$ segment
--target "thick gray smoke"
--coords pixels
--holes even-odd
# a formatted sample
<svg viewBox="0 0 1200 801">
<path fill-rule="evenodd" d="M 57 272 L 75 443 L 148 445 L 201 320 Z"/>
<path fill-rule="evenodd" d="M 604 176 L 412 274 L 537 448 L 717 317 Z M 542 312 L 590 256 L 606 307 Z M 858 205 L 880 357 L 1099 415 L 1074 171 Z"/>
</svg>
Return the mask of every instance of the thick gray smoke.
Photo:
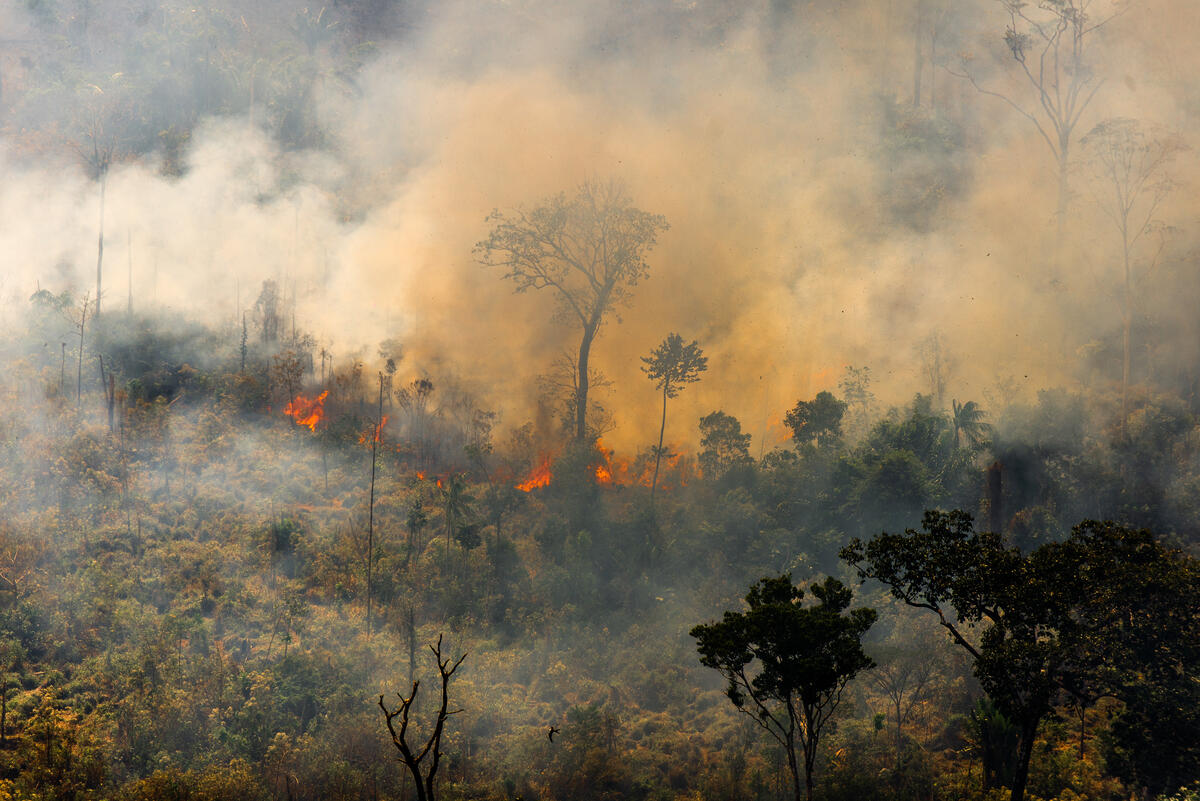
<svg viewBox="0 0 1200 801">
<path fill-rule="evenodd" d="M 357 20 L 345 6 L 327 10 L 340 25 L 311 49 L 310 121 L 289 139 L 267 128 L 272 106 L 251 94 L 246 109 L 207 109 L 183 143 L 165 134 L 151 156 L 117 158 L 106 185 L 106 308 L 123 308 L 132 278 L 132 302 L 235 325 L 269 278 L 294 300 L 297 323 L 338 356 L 376 359 L 382 340 L 403 345 L 402 374 L 453 373 L 513 425 L 533 414 L 535 377 L 577 344 L 574 330 L 553 322 L 550 296 L 521 295 L 471 257 L 491 209 L 527 206 L 593 177 L 622 179 L 638 207 L 666 216 L 672 226 L 651 256 L 652 277 L 603 329 L 593 361 L 613 381 L 614 443 L 631 450 L 652 440 L 656 398 L 637 361 L 671 330 L 701 341 L 711 368 L 674 406 L 667 440 L 689 441 L 699 415 L 720 408 L 741 418 L 756 436 L 779 437 L 778 418 L 798 398 L 834 388 L 847 365 L 870 365 L 885 402 L 929 391 L 928 342 L 939 341 L 947 398 L 1002 398 L 1088 377 L 1087 357 L 1118 325 L 1113 232 L 1084 188 L 1087 165 L 1080 150 L 1066 253 L 1054 269 L 1056 165 L 1035 127 L 1004 100 L 980 92 L 952 72 L 966 71 L 1028 110 L 1036 105 L 1003 40 L 1008 17 L 1001 2 L 859 0 L 849 3 L 450 3 L 389 17 L 353 51 L 328 51 Z M 100 188 L 71 144 L 108 97 L 137 98 L 144 116 L 170 116 L 121 80 L 114 67 L 136 62 L 144 35 L 179 9 L 142 18 L 117 3 L 97 5 L 89 41 L 109 80 L 41 101 L 18 98 L 40 35 L 36 13 L 9 7 L 0 22 L 18 40 L 0 60 L 8 117 L 0 150 L 1 291 L 10 315 L 39 287 L 93 291 Z M 1080 136 L 1102 119 L 1122 115 L 1185 131 L 1195 115 L 1195 21 L 1184 0 L 1137 2 L 1094 34 L 1091 44 L 1099 88 L 1077 124 Z M 1193 217 L 1190 193 L 1177 190 L 1157 213 L 1176 228 L 1159 259 L 1178 292 Z M 220 17 L 239 35 L 266 38 L 258 16 L 229 2 Z M 32 142 L 19 123 L 58 115 L 62 141 Z M 1147 292 L 1145 311 L 1171 320 L 1171 306 Z M 279 6 L 302 38 L 306 9 Z M 1194 152 L 1172 167 L 1182 184 L 1194 170 Z M 229 81 L 244 81 L 245 65 L 231 65 Z"/>
</svg>

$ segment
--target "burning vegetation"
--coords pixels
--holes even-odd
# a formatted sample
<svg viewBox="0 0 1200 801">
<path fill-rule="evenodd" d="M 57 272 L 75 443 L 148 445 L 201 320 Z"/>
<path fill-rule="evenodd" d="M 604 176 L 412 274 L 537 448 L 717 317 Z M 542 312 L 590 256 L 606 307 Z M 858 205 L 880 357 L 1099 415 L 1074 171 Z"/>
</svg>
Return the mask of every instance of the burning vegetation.
<svg viewBox="0 0 1200 801">
<path fill-rule="evenodd" d="M 315 432 L 317 427 L 325 419 L 324 404 L 329 393 L 327 389 L 311 399 L 300 394 L 286 404 L 282 412 L 287 416 L 292 417 L 297 425 L 308 427 L 311 431 Z"/>
<path fill-rule="evenodd" d="M 1200 19 L 1185 0 L 912 0 L 582 3 L 341 0 L 319 10 L 295 0 L 133 3 L 35 0 L 0 4 L 0 287 L 0 798 L 48 801 L 512 801 L 1024 800 L 1195 801 L 1200 780 L 1200 219 L 1192 208 L 1200 165 L 1195 86 Z"/>
</svg>

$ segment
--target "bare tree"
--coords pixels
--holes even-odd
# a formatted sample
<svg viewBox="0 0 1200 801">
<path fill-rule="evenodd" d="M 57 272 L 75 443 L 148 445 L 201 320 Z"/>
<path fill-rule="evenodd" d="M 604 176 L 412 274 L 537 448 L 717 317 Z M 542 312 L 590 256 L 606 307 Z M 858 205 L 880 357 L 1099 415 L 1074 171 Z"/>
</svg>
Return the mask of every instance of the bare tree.
<svg viewBox="0 0 1200 801">
<path fill-rule="evenodd" d="M 487 238 L 476 244 L 474 251 L 481 264 L 505 268 L 505 277 L 515 281 L 518 291 L 551 288 L 559 299 L 561 316 L 578 321 L 582 332 L 576 361 L 575 440 L 584 441 L 590 436 L 587 425 L 590 348 L 608 312 L 629 300 L 632 288 L 650 272 L 645 256 L 656 243 L 658 234 L 668 228 L 665 217 L 634 208 L 620 183 L 591 181 L 583 183 L 572 198 L 562 194 L 549 198 L 530 211 L 493 212 L 487 220 L 495 225 Z"/>
<path fill-rule="evenodd" d="M 1098 189 L 1096 198 L 1101 209 L 1119 234 L 1121 246 L 1121 300 L 1123 360 L 1122 365 L 1122 421 L 1128 416 L 1128 392 L 1131 376 L 1132 330 L 1138 282 L 1156 265 L 1161 246 L 1139 265 L 1136 255 L 1146 236 L 1157 228 L 1156 215 L 1163 201 L 1175 186 L 1165 171 L 1183 145 L 1178 137 L 1152 130 L 1133 119 L 1119 118 L 1104 121 L 1093 128 L 1081 141 L 1089 155 Z"/>
<path fill-rule="evenodd" d="M 83 139 L 77 146 L 77 150 L 90 176 L 98 182 L 100 191 L 97 248 L 95 316 L 99 317 L 101 304 L 105 214 L 105 201 L 107 178 L 116 150 L 115 137 L 106 132 L 101 117 L 97 114 L 91 118 L 83 133 Z"/>
<path fill-rule="evenodd" d="M 1129 8 L 1130 0 L 1113 2 L 1109 13 L 1096 17 L 1091 12 L 1093 6 L 1100 7 L 1098 0 L 995 0 L 1003 6 L 1009 19 L 1003 40 L 1032 98 L 1032 103 L 982 85 L 965 60 L 959 69 L 951 69 L 951 73 L 967 80 L 981 93 L 1001 100 L 1029 121 L 1049 149 L 1055 161 L 1058 175 L 1056 264 L 1063 240 L 1070 197 L 1069 170 L 1074 135 L 1081 118 L 1102 85 L 1093 66 L 1090 50 L 1096 32 Z"/>
<path fill-rule="evenodd" d="M 436 801 L 434 782 L 442 754 L 440 748 L 446 719 L 462 710 L 448 711 L 449 701 L 448 689 L 450 680 L 467 656 L 466 652 L 455 661 L 442 655 L 442 635 L 438 636 L 437 644 L 428 646 L 434 655 L 439 674 L 441 689 L 440 703 L 432 731 L 422 747 L 408 742 L 412 706 L 418 694 L 420 681 L 413 679 L 408 697 L 397 692 L 400 703 L 394 710 L 389 710 L 384 701 L 384 696 L 380 694 L 378 703 L 385 716 L 386 723 L 394 745 L 412 776 L 416 785 L 417 801 Z M 427 769 L 421 765 L 428 756 L 430 760 Z"/>
<path fill-rule="evenodd" d="M 77 385 L 77 391 L 76 395 L 77 407 L 81 398 L 82 378 L 82 366 L 84 351 L 84 340 L 89 308 L 92 304 L 89 296 L 86 292 L 78 308 L 72 311 L 69 318 L 70 322 L 77 332 L 78 340 Z"/>
<path fill-rule="evenodd" d="M 904 631 L 905 644 L 890 647 L 876 655 L 880 663 L 869 678 L 871 685 L 886 698 L 895 724 L 895 747 L 896 771 L 900 770 L 903 752 L 904 728 L 914 717 L 920 707 L 932 696 L 942 665 L 938 645 L 926 630 L 913 637 L 914 631 Z"/>
</svg>

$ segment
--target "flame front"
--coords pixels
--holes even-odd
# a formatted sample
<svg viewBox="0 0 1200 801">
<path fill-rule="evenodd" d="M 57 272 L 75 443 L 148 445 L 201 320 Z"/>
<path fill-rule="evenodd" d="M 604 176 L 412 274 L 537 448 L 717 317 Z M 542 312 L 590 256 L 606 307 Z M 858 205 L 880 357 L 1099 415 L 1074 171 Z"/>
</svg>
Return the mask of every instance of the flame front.
<svg viewBox="0 0 1200 801">
<path fill-rule="evenodd" d="M 594 466 L 594 476 L 598 484 L 607 485 L 614 483 L 614 470 L 612 460 L 614 451 L 605 447 L 602 441 L 597 440 L 595 447 L 600 457 L 600 461 Z"/>
<path fill-rule="evenodd" d="M 324 420 L 323 404 L 328 394 L 327 389 L 314 399 L 308 399 L 303 395 L 299 395 L 287 404 L 283 410 L 285 415 L 292 417 L 297 425 L 307 426 L 310 430 L 315 432 L 316 426 Z"/>
<path fill-rule="evenodd" d="M 552 458 L 548 455 L 543 455 L 539 463 L 531 472 L 527 479 L 523 482 L 516 485 L 516 489 L 525 492 L 531 492 L 533 489 L 548 486 L 552 478 L 551 467 Z"/>
<path fill-rule="evenodd" d="M 360 433 L 358 441 L 360 445 L 364 445 L 381 442 L 382 429 L 387 425 L 389 419 L 387 415 L 383 415 L 379 424 L 366 431 Z"/>
</svg>

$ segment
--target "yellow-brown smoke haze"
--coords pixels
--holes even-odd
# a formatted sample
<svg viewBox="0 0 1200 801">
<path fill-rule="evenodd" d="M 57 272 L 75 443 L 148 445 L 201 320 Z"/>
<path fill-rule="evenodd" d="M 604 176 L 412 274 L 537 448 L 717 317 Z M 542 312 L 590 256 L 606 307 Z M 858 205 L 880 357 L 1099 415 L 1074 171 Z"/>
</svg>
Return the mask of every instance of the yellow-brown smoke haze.
<svg viewBox="0 0 1200 801">
<path fill-rule="evenodd" d="M 549 12 L 539 4 L 487 8 L 496 19 L 451 4 L 419 43 L 386 51 L 358 77 L 355 94 L 328 97 L 324 117 L 337 142 L 334 155 L 282 154 L 242 121 L 213 122 L 197 135 L 185 177 L 167 182 L 149 165 L 116 168 L 107 189 L 111 304 L 123 305 L 127 238 L 133 247 L 135 286 L 154 284 L 158 303 L 231 321 L 252 304 L 263 279 L 279 278 L 297 298 L 299 323 L 342 355 L 375 360 L 379 342 L 397 337 L 405 346 L 402 376 L 454 374 L 512 426 L 532 417 L 539 374 L 579 344 L 574 327 L 553 321 L 554 300 L 547 292 L 515 295 L 499 273 L 476 264 L 471 247 L 486 235 L 489 211 L 530 205 L 591 178 L 622 180 L 637 207 L 666 216 L 671 225 L 650 256 L 652 274 L 602 330 L 592 361 L 614 384 L 600 399 L 614 410 L 616 427 L 606 440 L 627 452 L 653 441 L 661 402 L 638 361 L 671 331 L 699 340 L 710 358 L 708 373 L 670 405 L 667 440 L 694 442 L 697 418 L 718 408 L 736 416 L 757 437 L 795 401 L 836 386 L 847 365 L 871 367 L 882 402 L 900 402 L 929 387 L 917 350 L 922 341 L 939 332 L 949 357 L 947 397 L 984 400 L 1004 377 L 1026 392 L 1077 380 L 1079 346 L 1108 330 L 1097 319 L 1117 314 L 1107 267 L 1114 241 L 1082 192 L 1076 201 L 1069 272 L 1051 274 L 1056 180 L 1051 154 L 1025 119 L 941 70 L 934 83 L 944 113 L 963 121 L 970 160 L 967 189 L 945 202 L 926 232 L 895 223 L 880 203 L 880 95 L 907 101 L 912 80 L 909 14 L 896 3 L 864 0 L 827 9 L 801 4 L 774 27 L 759 13 L 705 46 L 678 42 L 663 30 L 662 46 L 636 59 L 579 57 L 596 9 Z M 1200 66 L 1192 46 L 1200 26 L 1188 0 L 1153 0 L 1112 23 L 1095 47 L 1114 56 L 1104 63 L 1105 82 L 1078 133 L 1107 116 L 1134 116 L 1188 132 L 1200 105 L 1188 79 Z M 10 179 L 0 189 L 0 213 L 22 225 L 0 225 L 5 297 L 24 300 L 34 280 L 87 283 L 94 268 L 95 188 L 66 166 L 16 168 L 5 163 Z M 961 34 L 990 85 L 1028 100 L 1004 56 L 1004 15 L 996 3 L 980 2 Z M 1196 207 L 1185 187 L 1162 212 L 1189 234 Z M 1195 170 L 1193 151 L 1178 162 L 1181 183 Z"/>
</svg>

